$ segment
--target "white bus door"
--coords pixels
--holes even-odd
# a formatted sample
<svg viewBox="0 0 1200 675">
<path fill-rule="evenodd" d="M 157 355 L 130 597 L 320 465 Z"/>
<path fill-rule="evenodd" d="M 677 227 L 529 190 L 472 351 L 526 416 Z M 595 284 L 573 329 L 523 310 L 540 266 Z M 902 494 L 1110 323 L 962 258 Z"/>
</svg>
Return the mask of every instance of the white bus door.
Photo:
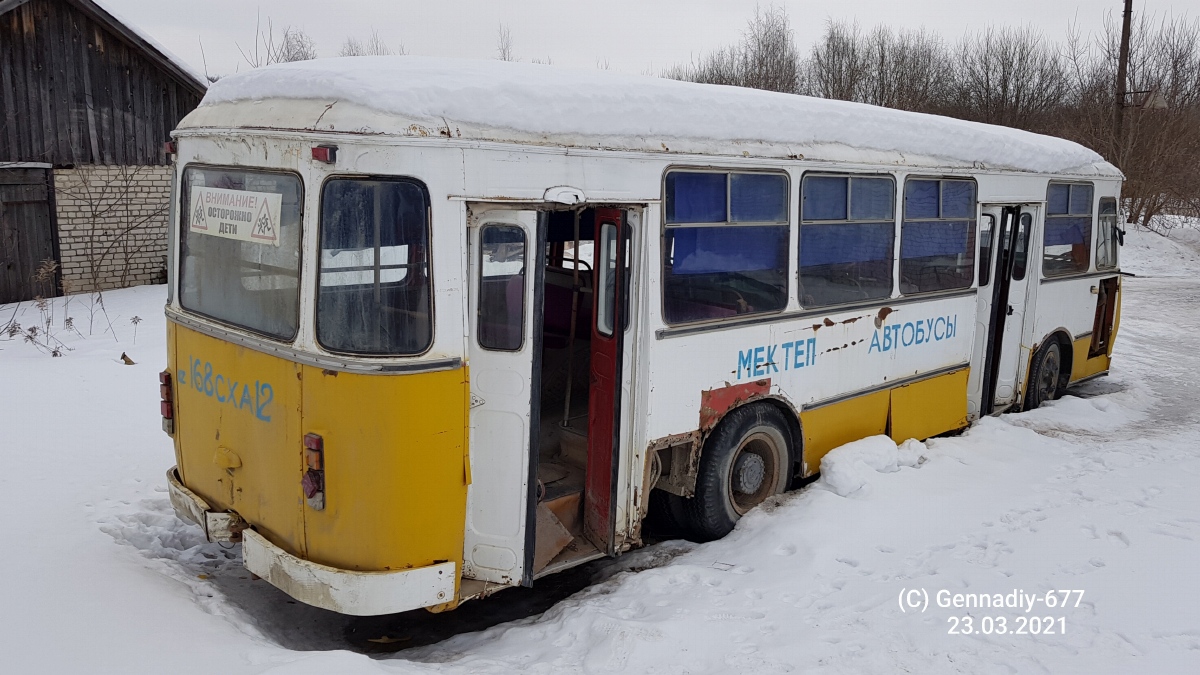
<svg viewBox="0 0 1200 675">
<path fill-rule="evenodd" d="M 464 577 L 509 585 L 525 580 L 527 569 L 526 534 L 529 527 L 529 489 L 532 473 L 530 430 L 534 423 L 531 398 L 541 311 L 533 311 L 541 269 L 537 211 L 527 210 L 476 211 L 470 215 L 468 228 L 470 268 L 469 285 L 470 461 L 472 483 L 469 487 L 464 550 Z"/>
<path fill-rule="evenodd" d="M 1008 407 L 1017 401 L 1019 393 L 1018 379 L 1026 350 L 1021 344 L 1027 303 L 1029 268 L 1029 252 L 1035 208 L 1025 205 L 990 205 L 983 208 L 984 219 L 992 218 L 995 224 L 992 236 L 995 242 L 990 283 L 988 288 L 981 287 L 981 295 L 991 295 L 985 312 L 980 312 L 980 318 L 989 317 L 983 339 L 977 338 L 977 345 L 985 343 L 981 414 L 988 414 Z"/>
</svg>

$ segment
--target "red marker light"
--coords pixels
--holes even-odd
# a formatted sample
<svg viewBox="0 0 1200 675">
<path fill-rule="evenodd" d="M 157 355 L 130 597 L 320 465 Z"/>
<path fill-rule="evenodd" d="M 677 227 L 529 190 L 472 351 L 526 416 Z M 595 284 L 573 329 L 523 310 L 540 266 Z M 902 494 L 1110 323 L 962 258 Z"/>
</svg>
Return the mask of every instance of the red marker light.
<svg viewBox="0 0 1200 675">
<path fill-rule="evenodd" d="M 307 468 L 313 471 L 323 471 L 323 440 L 321 436 L 311 433 L 305 435 L 304 439 L 305 455 L 305 460 Z"/>
<path fill-rule="evenodd" d="M 325 480 L 323 458 L 323 439 L 319 434 L 309 433 L 304 436 L 303 441 L 306 469 L 301 481 L 301 486 L 308 505 L 315 510 L 320 511 L 325 509 Z"/>
<path fill-rule="evenodd" d="M 328 164 L 332 164 L 336 162 L 337 146 L 326 145 L 316 146 L 312 148 L 312 158 L 316 161 Z"/>
<path fill-rule="evenodd" d="M 169 435 L 174 435 L 173 408 L 173 393 L 171 371 L 168 369 L 159 373 L 160 391 L 160 409 L 163 430 Z"/>
</svg>

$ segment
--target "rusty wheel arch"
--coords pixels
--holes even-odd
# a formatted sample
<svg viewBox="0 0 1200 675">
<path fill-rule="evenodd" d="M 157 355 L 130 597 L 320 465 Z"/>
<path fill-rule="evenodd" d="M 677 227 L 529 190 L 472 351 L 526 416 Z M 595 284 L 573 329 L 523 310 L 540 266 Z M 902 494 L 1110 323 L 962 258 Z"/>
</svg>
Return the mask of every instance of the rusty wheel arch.
<svg viewBox="0 0 1200 675">
<path fill-rule="evenodd" d="M 799 412 L 787 398 L 772 392 L 770 378 L 739 385 L 733 385 L 702 391 L 699 426 L 695 431 L 668 436 L 651 442 L 648 451 L 660 453 L 670 450 L 669 455 L 661 456 L 664 472 L 655 483 L 655 487 L 688 498 L 693 494 L 701 455 L 707 440 L 730 413 L 747 405 L 762 403 L 777 407 L 787 421 L 793 460 L 789 489 L 802 472 L 804 444 Z"/>
</svg>

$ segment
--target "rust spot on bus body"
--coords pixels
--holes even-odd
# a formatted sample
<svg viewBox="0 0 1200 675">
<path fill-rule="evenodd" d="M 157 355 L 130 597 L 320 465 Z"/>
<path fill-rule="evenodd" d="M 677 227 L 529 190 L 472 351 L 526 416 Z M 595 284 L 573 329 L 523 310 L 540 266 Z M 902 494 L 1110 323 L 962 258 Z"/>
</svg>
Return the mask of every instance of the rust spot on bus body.
<svg viewBox="0 0 1200 675">
<path fill-rule="evenodd" d="M 882 307 L 879 311 L 874 321 L 875 325 L 877 329 L 882 327 L 883 322 L 894 310 L 889 307 Z"/>
<path fill-rule="evenodd" d="M 752 399 L 767 395 L 770 390 L 771 378 L 764 378 L 756 381 L 743 384 L 727 385 L 725 387 L 702 391 L 701 396 L 700 419 L 700 432 L 706 433 L 712 430 L 728 411 Z"/>
</svg>

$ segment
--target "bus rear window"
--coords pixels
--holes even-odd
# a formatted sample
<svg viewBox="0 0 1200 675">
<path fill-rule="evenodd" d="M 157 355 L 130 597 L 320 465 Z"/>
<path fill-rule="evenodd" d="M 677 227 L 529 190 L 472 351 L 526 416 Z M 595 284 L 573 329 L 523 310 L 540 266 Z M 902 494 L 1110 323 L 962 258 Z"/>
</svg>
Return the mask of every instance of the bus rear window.
<svg viewBox="0 0 1200 675">
<path fill-rule="evenodd" d="M 428 261 L 429 218 L 427 193 L 421 184 L 407 179 L 331 179 L 325 183 L 321 198 L 320 265 L 316 328 L 318 342 L 329 351 L 375 355 L 413 355 L 426 351 L 432 342 L 431 294 Z"/>
<path fill-rule="evenodd" d="M 187 167 L 184 172 L 181 198 L 179 300 L 184 309 L 282 340 L 294 339 L 299 325 L 299 283 L 302 198 L 301 180 L 293 174 L 199 167 Z"/>
</svg>

